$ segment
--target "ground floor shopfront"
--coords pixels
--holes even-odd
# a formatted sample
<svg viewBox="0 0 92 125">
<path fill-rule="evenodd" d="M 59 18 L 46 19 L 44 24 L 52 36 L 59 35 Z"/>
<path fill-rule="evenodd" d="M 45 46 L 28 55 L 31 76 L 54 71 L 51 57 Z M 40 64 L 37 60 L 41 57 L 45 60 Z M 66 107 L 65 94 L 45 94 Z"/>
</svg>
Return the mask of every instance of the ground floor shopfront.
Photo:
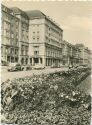
<svg viewBox="0 0 92 125">
<path fill-rule="evenodd" d="M 73 66 L 81 64 L 80 63 L 80 59 L 78 58 L 73 57 L 69 56 L 64 56 L 63 59 L 63 65 L 69 66 Z"/>
<path fill-rule="evenodd" d="M 55 67 L 53 66 L 58 67 L 62 64 L 62 59 L 56 58 L 54 58 L 50 57 L 52 58 L 43 56 L 41 57 L 42 56 L 38 57 L 30 57 L 29 62 L 29 64 L 33 66 L 38 65 L 40 65 L 41 63 L 41 65 L 46 67 L 47 66 L 52 66 Z"/>
<path fill-rule="evenodd" d="M 64 66 L 73 66 L 77 65 L 88 64 L 88 60 L 83 61 L 85 60 L 81 59 L 75 58 L 65 57 L 61 58 L 63 59 L 59 58 L 48 57 L 42 56 L 35 56 L 29 57 L 28 55 L 22 56 L 7 55 L 4 56 L 4 54 L 2 58 L 1 56 L 1 63 L 3 64 L 18 63 L 22 65 L 31 65 L 29 66 L 41 65 L 45 67 L 59 67 L 63 65 Z"/>
</svg>

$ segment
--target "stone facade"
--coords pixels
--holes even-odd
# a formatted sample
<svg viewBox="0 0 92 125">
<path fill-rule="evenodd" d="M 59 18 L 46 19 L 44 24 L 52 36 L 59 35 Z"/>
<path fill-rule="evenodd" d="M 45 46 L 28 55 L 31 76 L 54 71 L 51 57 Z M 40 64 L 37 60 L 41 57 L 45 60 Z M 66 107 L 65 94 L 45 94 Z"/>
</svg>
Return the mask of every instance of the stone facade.
<svg viewBox="0 0 92 125">
<path fill-rule="evenodd" d="M 19 20 L 12 11 L 8 8 L 2 5 L 1 12 L 2 10 L 2 15 L 1 22 L 2 20 L 1 31 L 1 41 L 2 39 L 1 44 L 1 60 L 4 62 L 12 63 L 14 62 L 18 62 L 19 56 Z"/>
<path fill-rule="evenodd" d="M 13 7 L 15 8 L 11 8 L 11 9 L 19 20 L 19 64 L 20 62 L 23 66 L 24 65 L 28 64 L 29 56 L 28 57 L 29 43 L 29 19 L 26 13 L 19 9 L 19 8 Z"/>
<path fill-rule="evenodd" d="M 24 65 L 28 64 L 33 66 L 36 65 L 40 65 L 40 64 L 45 67 L 47 66 L 58 67 L 62 65 L 66 65 L 67 66 L 72 65 L 87 64 L 89 63 L 91 59 L 90 58 L 91 53 L 90 50 L 83 45 L 82 44 L 78 45 L 73 45 L 63 39 L 63 30 L 51 19 L 43 13 L 41 11 L 37 10 L 29 11 L 25 11 L 25 12 L 16 7 L 10 8 L 5 7 L 7 6 L 2 5 L 1 12 L 2 10 L 2 15 L 1 22 L 2 20 L 1 31 L 1 41 L 2 39 L 1 46 L 1 60 L 2 62 L 13 63 L 15 62 Z"/>
<path fill-rule="evenodd" d="M 49 18 L 41 12 L 39 11 L 31 11 L 27 12 L 30 21 L 29 22 L 29 50 L 30 64 L 34 65 L 38 64 L 42 64 L 44 66 L 59 66 L 62 60 L 62 46 L 63 48 L 62 44 L 63 30 L 58 27 L 60 26 L 58 26 Z"/>
<path fill-rule="evenodd" d="M 80 53 L 79 52 L 80 58 L 80 64 L 86 65 L 90 65 L 91 63 L 91 59 L 90 61 L 92 54 L 91 56 L 91 51 L 86 47 L 82 44 L 77 44 L 75 45 L 78 49 L 79 47 Z"/>
</svg>

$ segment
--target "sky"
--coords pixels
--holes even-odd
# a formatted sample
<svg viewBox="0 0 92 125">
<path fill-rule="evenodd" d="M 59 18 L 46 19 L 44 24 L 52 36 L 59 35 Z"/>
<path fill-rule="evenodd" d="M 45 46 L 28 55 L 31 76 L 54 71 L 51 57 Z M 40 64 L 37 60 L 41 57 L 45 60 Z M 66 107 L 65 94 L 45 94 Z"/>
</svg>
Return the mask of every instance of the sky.
<svg viewBox="0 0 92 125">
<path fill-rule="evenodd" d="M 43 1 L 45 2 L 41 1 L 21 0 L 23 1 L 17 0 L 2 0 L 2 4 L 6 5 L 8 7 L 17 7 L 25 11 L 28 10 L 40 10 L 46 15 L 53 19 L 56 23 L 60 25 L 60 26 L 63 30 L 63 39 L 68 41 L 69 42 L 73 44 L 80 43 L 82 43 L 87 47 L 92 50 L 92 1 L 73 1 Z"/>
</svg>

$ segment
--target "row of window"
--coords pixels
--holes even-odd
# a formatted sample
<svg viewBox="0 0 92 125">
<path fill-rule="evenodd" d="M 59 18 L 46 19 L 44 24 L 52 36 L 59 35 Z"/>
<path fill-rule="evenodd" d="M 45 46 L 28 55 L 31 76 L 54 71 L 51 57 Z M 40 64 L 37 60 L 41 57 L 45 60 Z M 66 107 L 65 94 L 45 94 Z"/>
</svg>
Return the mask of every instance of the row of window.
<svg viewBox="0 0 92 125">
<path fill-rule="evenodd" d="M 56 50 L 51 51 L 47 50 L 46 52 L 46 56 L 58 57 L 62 56 L 62 50 L 60 51 L 54 51 Z"/>
<path fill-rule="evenodd" d="M 5 54 L 9 54 L 18 55 L 18 49 L 8 47 L 2 46 L 1 49 L 1 53 Z"/>
<path fill-rule="evenodd" d="M 50 32 L 47 28 L 46 30 L 46 34 L 50 37 L 51 36 L 53 36 L 58 39 L 62 39 L 62 32 L 61 34 L 53 30 L 50 30 Z"/>
<path fill-rule="evenodd" d="M 39 41 L 39 37 L 33 37 L 33 40 Z"/>
<path fill-rule="evenodd" d="M 28 55 L 28 46 L 22 45 L 21 48 L 21 55 Z"/>
</svg>

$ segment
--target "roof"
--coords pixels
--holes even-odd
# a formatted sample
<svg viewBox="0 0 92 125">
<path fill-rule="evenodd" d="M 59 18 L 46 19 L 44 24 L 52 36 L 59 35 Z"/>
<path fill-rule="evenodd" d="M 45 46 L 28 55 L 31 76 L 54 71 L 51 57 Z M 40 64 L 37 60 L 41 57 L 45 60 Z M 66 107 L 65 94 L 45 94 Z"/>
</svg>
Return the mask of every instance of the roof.
<svg viewBox="0 0 92 125">
<path fill-rule="evenodd" d="M 37 19 L 37 18 L 41 19 L 45 18 L 50 21 L 55 25 L 62 31 L 63 31 L 58 25 L 47 16 L 39 10 L 32 10 L 30 11 L 25 11 L 29 18 L 29 19 L 33 20 L 31 19 Z"/>
<path fill-rule="evenodd" d="M 74 45 L 73 45 L 67 41 L 65 40 L 64 39 L 64 44 L 68 45 L 69 46 L 74 47 Z"/>
<path fill-rule="evenodd" d="M 79 43 L 81 44 L 77 44 L 74 46 L 80 47 L 84 47 L 84 44 Z"/>
<path fill-rule="evenodd" d="M 26 11 L 27 16 L 28 14 L 29 19 L 40 18 L 45 18 L 47 16 L 44 14 L 39 10 L 32 10 L 30 11 Z"/>
<path fill-rule="evenodd" d="M 11 9 L 16 15 L 20 15 L 19 14 L 27 18 L 28 18 L 27 14 L 25 12 L 20 9 L 16 7 L 12 7 Z"/>
</svg>

